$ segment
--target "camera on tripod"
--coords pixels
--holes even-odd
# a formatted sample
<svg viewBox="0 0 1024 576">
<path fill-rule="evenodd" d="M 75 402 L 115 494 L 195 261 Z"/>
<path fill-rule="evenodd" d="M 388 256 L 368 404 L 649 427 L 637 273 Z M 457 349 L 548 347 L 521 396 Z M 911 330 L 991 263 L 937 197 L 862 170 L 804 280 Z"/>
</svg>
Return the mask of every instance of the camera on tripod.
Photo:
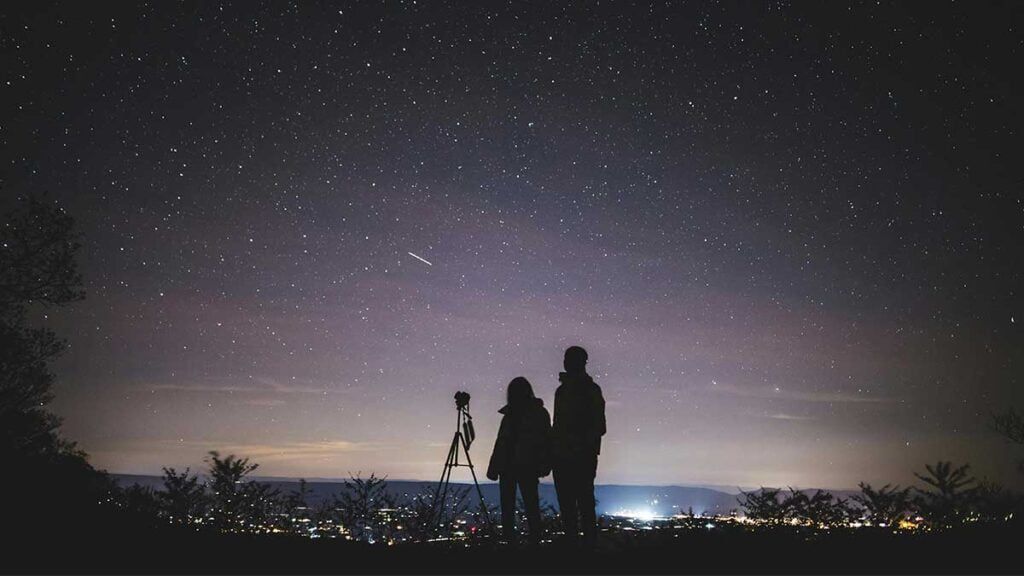
<svg viewBox="0 0 1024 576">
<path fill-rule="evenodd" d="M 475 432 L 469 410 L 470 393 L 463 391 L 458 391 L 454 396 L 456 406 L 459 416 L 464 444 L 467 451 L 469 446 L 475 438 Z"/>
<path fill-rule="evenodd" d="M 450 480 L 453 469 L 457 467 L 469 467 L 480 504 L 480 510 L 489 531 L 493 533 L 494 527 L 490 519 L 490 515 L 476 476 L 469 453 L 470 446 L 475 438 L 475 431 L 469 409 L 470 393 L 463 391 L 457 391 L 454 396 L 457 412 L 456 430 L 445 462 L 441 478 L 435 491 L 429 514 L 430 522 L 436 522 L 439 505 L 443 511 L 448 499 Z M 465 457 L 465 463 L 460 462 L 460 448 Z"/>
</svg>

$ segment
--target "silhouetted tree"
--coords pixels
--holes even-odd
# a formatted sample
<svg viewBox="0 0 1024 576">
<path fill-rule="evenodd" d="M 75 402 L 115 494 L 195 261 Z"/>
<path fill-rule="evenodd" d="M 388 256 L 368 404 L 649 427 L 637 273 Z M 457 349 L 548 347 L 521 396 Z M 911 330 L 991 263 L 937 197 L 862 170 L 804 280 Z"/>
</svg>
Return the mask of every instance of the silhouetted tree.
<svg viewBox="0 0 1024 576">
<path fill-rule="evenodd" d="M 289 507 L 295 509 L 304 509 L 308 508 L 308 502 L 307 500 L 310 493 L 307 481 L 303 478 L 299 478 L 299 490 L 293 490 L 288 493 L 286 497 L 286 502 Z"/>
<path fill-rule="evenodd" d="M 33 534 L 38 526 L 46 530 L 56 514 L 69 518 L 98 517 L 97 503 L 115 501 L 116 487 L 107 475 L 94 469 L 74 443 L 62 438 L 59 433 L 61 420 L 46 408 L 53 398 L 52 389 L 54 378 L 49 364 L 65 350 L 65 343 L 50 330 L 29 323 L 29 313 L 40 316 L 48 309 L 63 306 L 82 298 L 81 279 L 74 258 L 80 245 L 73 229 L 73 219 L 52 203 L 23 197 L 13 199 L 13 207 L 0 217 L 0 459 L 6 471 L 0 475 L 0 492 L 10 497 L 4 503 L 5 512 L 19 523 L 19 534 Z"/>
<path fill-rule="evenodd" d="M 918 494 L 914 501 L 929 524 L 937 528 L 947 528 L 963 523 L 967 518 L 977 491 L 976 480 L 968 474 L 970 466 L 967 464 L 953 469 L 952 462 L 940 461 L 934 466 L 926 465 L 927 474 L 914 473 L 916 477 L 932 488 L 930 489 L 916 489 Z"/>
<path fill-rule="evenodd" d="M 53 204 L 30 196 L 18 201 L 16 208 L 6 215 L 6 220 L 0 228 L 0 263 L 0 305 L 9 309 L 35 302 L 62 304 L 83 299 L 82 281 L 75 259 L 80 243 L 74 231 L 74 219 Z"/>
<path fill-rule="evenodd" d="M 29 326 L 26 315 L 28 308 L 61 306 L 82 299 L 81 280 L 74 258 L 80 245 L 73 231 L 73 219 L 54 205 L 31 198 L 19 200 L 0 226 L 0 452 L 7 464 L 17 457 L 45 458 L 63 456 L 83 458 L 83 454 L 75 450 L 74 444 L 61 439 L 58 434 L 60 419 L 45 409 L 53 398 L 51 390 L 54 378 L 48 364 L 64 350 L 66 344 L 49 329 Z"/>
<path fill-rule="evenodd" d="M 810 496 L 803 492 L 790 488 L 790 494 L 784 498 L 781 507 L 787 519 L 796 520 L 799 524 L 810 525 L 816 527 L 831 527 L 843 525 L 854 515 L 854 511 L 845 499 L 835 497 L 827 491 L 819 490 Z"/>
<path fill-rule="evenodd" d="M 211 450 L 209 461 L 210 488 L 212 492 L 209 518 L 211 525 L 222 531 L 241 532 L 266 532 L 272 530 L 272 521 L 278 509 L 278 491 L 267 484 L 244 479 L 258 468 L 258 464 L 250 463 L 248 458 L 236 458 L 233 454 L 221 459 L 218 452 Z"/>
<path fill-rule="evenodd" d="M 137 516 L 155 519 L 159 517 L 161 504 L 156 493 L 152 488 L 135 483 L 125 488 L 120 489 L 117 501 L 122 508 Z"/>
<path fill-rule="evenodd" d="M 743 497 L 738 499 L 745 511 L 747 517 L 753 520 L 771 525 L 779 525 L 791 523 L 816 527 L 830 527 L 844 525 L 855 515 L 854 509 L 845 499 L 837 498 L 827 491 L 819 490 L 810 496 L 804 492 L 790 487 L 787 495 L 780 489 L 762 488 L 758 491 L 746 492 L 741 491 Z"/>
<path fill-rule="evenodd" d="M 789 524 L 791 520 L 801 524 L 809 523 L 805 517 L 805 510 L 807 506 L 807 496 L 802 492 L 796 490 L 791 487 L 788 487 L 789 494 L 783 494 L 780 504 L 780 508 L 783 519 Z"/>
<path fill-rule="evenodd" d="M 288 523 L 284 521 L 285 509 L 278 489 L 266 483 L 255 481 L 248 481 L 241 484 L 240 494 L 246 525 L 246 531 L 261 533 L 276 531 L 284 531 L 288 529 Z"/>
<path fill-rule="evenodd" d="M 386 479 L 371 474 L 367 479 L 356 475 L 344 481 L 345 490 L 339 496 L 335 496 L 336 504 L 343 525 L 353 539 L 372 543 L 389 539 L 396 519 L 390 516 L 391 510 L 395 508 L 395 499 L 387 490 Z"/>
<path fill-rule="evenodd" d="M 993 523 L 1001 523 L 1011 520 L 1015 513 L 1019 513 L 1021 506 L 1021 498 L 997 483 L 986 479 L 979 481 L 974 496 L 974 510 L 977 514 L 979 521 Z"/>
<path fill-rule="evenodd" d="M 1018 444 L 1024 445 L 1024 417 L 1015 408 L 1011 408 L 1003 412 L 992 415 L 992 424 L 994 429 L 1000 434 L 1012 442 Z"/>
<path fill-rule="evenodd" d="M 775 525 L 784 523 L 786 519 L 786 507 L 780 499 L 781 489 L 766 488 L 762 487 L 760 490 L 748 492 L 741 491 L 742 497 L 737 499 L 744 509 L 746 516 L 752 520 Z"/>
<path fill-rule="evenodd" d="M 992 415 L 992 425 L 996 432 L 1003 436 L 1011 442 L 1020 445 L 1024 445 L 1024 416 L 1014 408 L 1010 408 L 1004 412 Z M 1018 462 L 1018 470 L 1024 474 L 1024 459 Z"/>
<path fill-rule="evenodd" d="M 196 475 L 190 475 L 188 467 L 184 472 L 179 473 L 173 468 L 163 468 L 163 479 L 164 489 L 156 494 L 161 507 L 161 514 L 172 524 L 191 525 L 195 522 L 204 518 L 208 499 L 205 492 L 205 486 Z"/>
<path fill-rule="evenodd" d="M 321 501 L 314 509 L 311 517 L 316 529 L 315 535 L 318 537 L 325 537 L 332 538 L 340 536 L 342 527 L 340 519 L 340 513 L 337 508 L 337 499 L 332 497 Z"/>
<path fill-rule="evenodd" d="M 497 528 L 501 523 L 501 511 L 500 506 L 490 506 L 485 509 L 474 495 L 470 497 L 470 490 L 467 486 L 464 493 L 460 512 L 452 516 L 453 520 L 460 515 L 464 516 L 470 523 L 469 541 L 473 543 L 478 543 L 486 541 L 493 537 L 498 536 Z"/>
<path fill-rule="evenodd" d="M 305 479 L 299 479 L 299 490 L 292 490 L 285 496 L 283 509 L 287 512 L 287 525 L 290 532 L 302 535 L 311 535 L 311 531 L 315 530 L 314 514 L 309 505 L 308 498 L 310 491 Z"/>
<path fill-rule="evenodd" d="M 894 486 L 887 484 L 876 490 L 870 484 L 862 482 L 858 484 L 862 492 L 852 498 L 863 507 L 868 519 L 873 525 L 890 527 L 898 524 L 900 520 L 904 518 L 910 506 L 910 487 L 900 489 L 899 485 Z"/>
<path fill-rule="evenodd" d="M 435 536 L 437 532 L 438 522 L 432 518 L 433 509 L 433 490 L 426 488 L 406 499 L 404 504 L 409 511 L 409 517 L 406 523 L 406 530 L 410 539 L 414 541 L 425 541 Z"/>
<path fill-rule="evenodd" d="M 403 504 L 409 510 L 409 516 L 405 524 L 408 537 L 414 541 L 423 541 L 443 535 L 448 536 L 456 520 L 468 510 L 468 502 L 469 488 L 462 488 L 455 486 L 450 486 L 449 491 L 443 502 L 439 502 L 434 506 L 434 488 L 424 488 L 418 493 L 407 499 Z"/>
</svg>

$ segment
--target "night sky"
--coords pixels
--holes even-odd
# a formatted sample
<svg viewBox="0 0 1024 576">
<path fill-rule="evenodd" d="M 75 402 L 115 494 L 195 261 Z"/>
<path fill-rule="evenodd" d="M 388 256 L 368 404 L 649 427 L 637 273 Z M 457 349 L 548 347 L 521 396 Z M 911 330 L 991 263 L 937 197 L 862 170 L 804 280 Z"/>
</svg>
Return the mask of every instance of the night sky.
<svg viewBox="0 0 1024 576">
<path fill-rule="evenodd" d="M 34 315 L 72 345 L 57 367 L 55 410 L 94 464 L 114 472 L 159 473 L 161 466 L 201 468 L 208 449 L 252 457 L 264 475 L 338 478 L 359 472 L 405 479 L 437 479 L 455 428 L 454 391 L 469 390 L 479 438 L 470 454 L 487 462 L 508 380 L 525 375 L 550 408 L 565 346 L 582 344 L 607 401 L 608 427 L 597 482 L 852 487 L 859 481 L 903 483 L 938 458 L 972 463 L 978 474 L 1011 481 L 1017 455 L 988 426 L 989 413 L 1023 401 L 1024 350 L 1021 72 L 1024 10 L 1019 3 L 668 3 L 452 3 L 419 2 L 301 3 L 6 4 L 0 17 L 3 203 L 20 194 L 47 194 L 77 219 L 87 300 Z"/>
</svg>

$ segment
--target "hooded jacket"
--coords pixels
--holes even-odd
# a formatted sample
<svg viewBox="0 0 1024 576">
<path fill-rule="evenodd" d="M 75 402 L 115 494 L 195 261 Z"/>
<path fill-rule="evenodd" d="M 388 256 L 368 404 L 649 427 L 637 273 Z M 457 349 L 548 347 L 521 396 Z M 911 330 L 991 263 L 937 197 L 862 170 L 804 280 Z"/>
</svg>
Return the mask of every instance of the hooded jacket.
<svg viewBox="0 0 1024 576">
<path fill-rule="evenodd" d="M 520 414 L 514 414 L 509 405 L 500 408 L 499 413 L 503 414 L 487 471 L 487 477 L 492 480 L 496 480 L 503 475 L 511 475 L 517 477 L 545 477 L 551 472 L 550 455 L 550 435 L 551 431 L 550 416 L 541 399 L 533 397 Z"/>
<path fill-rule="evenodd" d="M 560 373 L 561 383 L 555 392 L 554 415 L 552 434 L 554 457 L 557 461 L 562 462 L 579 458 L 594 458 L 600 453 L 601 439 L 606 432 L 605 403 L 601 389 L 587 373 L 574 374 Z"/>
</svg>

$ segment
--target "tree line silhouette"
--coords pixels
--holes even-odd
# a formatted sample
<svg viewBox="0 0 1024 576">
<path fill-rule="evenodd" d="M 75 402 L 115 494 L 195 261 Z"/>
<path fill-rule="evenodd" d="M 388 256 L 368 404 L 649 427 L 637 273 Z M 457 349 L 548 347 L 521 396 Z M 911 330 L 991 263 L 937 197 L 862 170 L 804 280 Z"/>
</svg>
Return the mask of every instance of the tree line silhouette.
<svg viewBox="0 0 1024 576">
<path fill-rule="evenodd" d="M 950 529 L 973 523 L 1007 523 L 1019 518 L 1023 508 L 1021 497 L 995 483 L 971 477 L 968 464 L 953 468 L 952 462 L 940 461 L 933 465 L 926 465 L 926 473 L 914 473 L 925 487 L 903 487 L 887 484 L 879 488 L 863 482 L 859 483 L 860 493 L 848 498 L 837 497 L 825 490 L 817 490 L 812 493 L 793 489 L 764 488 L 751 492 L 744 492 L 740 500 L 748 518 L 769 525 L 787 525 L 821 527 L 855 526 L 860 527 Z"/>
<path fill-rule="evenodd" d="M 116 490 L 110 501 L 135 514 L 141 514 L 190 529 L 253 534 L 283 533 L 312 537 L 338 537 L 370 543 L 420 542 L 447 536 L 457 529 L 460 517 L 471 517 L 479 528 L 488 525 L 467 505 L 468 487 L 457 490 L 443 507 L 443 516 L 430 522 L 432 492 L 428 488 L 417 494 L 400 496 L 389 491 L 386 480 L 373 474 L 366 478 L 356 475 L 342 482 L 341 489 L 316 505 L 311 505 L 306 480 L 300 480 L 298 489 L 284 492 L 270 484 L 246 478 L 259 466 L 244 458 L 210 452 L 206 480 L 195 474 L 164 468 L 162 489 L 156 490 L 136 484 Z M 1018 522 L 1024 506 L 1021 496 L 987 481 L 979 481 L 969 474 L 970 466 L 941 461 L 925 467 L 926 473 L 915 473 L 924 487 L 902 487 L 889 484 L 876 488 L 862 481 L 859 493 L 848 498 L 838 497 L 825 490 L 806 491 L 794 489 L 766 488 L 742 493 L 738 501 L 747 522 L 766 528 L 790 527 L 820 529 L 854 528 L 948 530 L 972 525 L 1007 525 Z M 554 534 L 557 529 L 557 509 L 546 503 L 541 510 L 546 534 Z M 493 513 L 492 524 L 497 525 L 500 519 Z M 525 508 L 520 500 L 518 513 Z M 471 541 L 474 534 L 464 534 Z"/>
<path fill-rule="evenodd" d="M 163 468 L 162 489 L 157 490 L 137 484 L 121 488 L 112 494 L 110 502 L 134 514 L 144 514 L 170 524 L 195 530 L 257 534 L 283 533 L 314 537 L 326 537 L 344 534 L 365 542 L 390 541 L 401 523 L 392 513 L 397 507 L 397 498 L 387 490 L 385 480 L 372 474 L 367 478 L 356 476 L 342 482 L 342 490 L 316 505 L 309 503 L 310 492 L 306 480 L 299 480 L 298 489 L 285 492 L 268 483 L 249 478 L 259 465 L 231 454 L 224 457 L 214 451 L 209 453 L 205 479 L 187 469 L 179 472 L 173 468 Z M 410 508 L 418 512 L 406 521 L 406 530 L 426 535 L 426 527 L 419 524 L 419 515 L 426 519 L 426 506 L 419 505 L 420 494 Z"/>
<path fill-rule="evenodd" d="M 112 489 L 107 499 L 110 504 L 136 516 L 195 531 L 255 534 L 287 534 L 314 538 L 337 537 L 369 543 L 419 542 L 448 537 L 460 528 L 459 521 L 469 518 L 472 522 L 466 535 L 469 540 L 484 538 L 487 534 L 475 532 L 489 525 L 480 512 L 469 507 L 469 487 L 452 487 L 444 501 L 433 507 L 433 490 L 427 486 L 417 493 L 399 495 L 388 489 L 387 479 L 371 473 L 367 478 L 357 474 L 341 482 L 338 490 L 313 504 L 307 480 L 299 479 L 298 488 L 285 491 L 267 482 L 262 482 L 249 477 L 260 465 L 234 455 L 223 456 L 213 450 L 207 457 L 208 468 L 203 476 L 186 469 L 163 468 L 162 486 L 158 489 L 136 483 Z M 553 506 L 543 503 L 542 520 L 548 533 L 554 533 L 557 513 Z M 492 526 L 499 521 L 498 512 L 490 510 Z M 520 499 L 519 512 L 525 509 Z"/>
</svg>

